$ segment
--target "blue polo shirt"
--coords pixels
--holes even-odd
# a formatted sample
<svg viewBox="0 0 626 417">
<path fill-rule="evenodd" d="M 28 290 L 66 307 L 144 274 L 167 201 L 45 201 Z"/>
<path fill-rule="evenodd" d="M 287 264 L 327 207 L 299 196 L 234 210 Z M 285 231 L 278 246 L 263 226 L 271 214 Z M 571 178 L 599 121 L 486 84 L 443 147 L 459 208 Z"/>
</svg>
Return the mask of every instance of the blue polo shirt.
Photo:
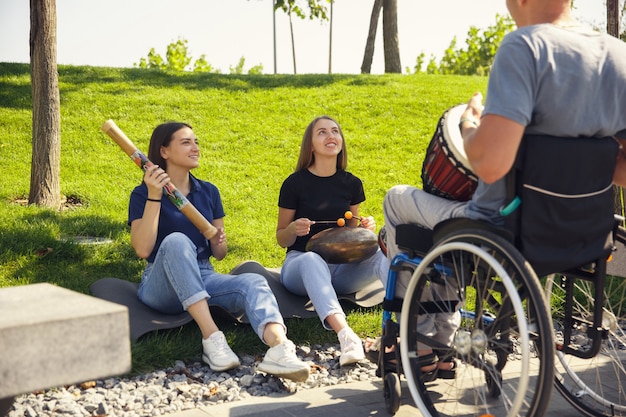
<svg viewBox="0 0 626 417">
<path fill-rule="evenodd" d="M 208 259 L 211 255 L 210 245 L 208 241 L 185 215 L 170 201 L 168 197 L 164 194 L 162 198 L 157 237 L 153 251 L 147 259 L 148 262 L 153 262 L 161 243 L 166 236 L 173 232 L 181 232 L 190 238 L 197 248 L 197 256 L 198 260 Z M 190 174 L 191 192 L 186 196 L 190 203 L 210 222 L 225 216 L 219 191 L 217 187 L 209 182 L 199 180 Z M 143 213 L 148 195 L 147 186 L 143 183 L 133 190 L 130 197 L 128 220 L 129 225 L 135 220 L 143 217 Z"/>
</svg>

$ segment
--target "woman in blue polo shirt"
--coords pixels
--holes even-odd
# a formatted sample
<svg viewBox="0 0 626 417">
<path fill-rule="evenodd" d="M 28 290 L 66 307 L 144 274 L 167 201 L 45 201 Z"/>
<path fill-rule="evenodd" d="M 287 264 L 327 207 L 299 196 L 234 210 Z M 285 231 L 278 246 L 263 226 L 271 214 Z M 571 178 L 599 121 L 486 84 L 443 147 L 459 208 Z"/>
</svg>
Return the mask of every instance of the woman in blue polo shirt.
<svg viewBox="0 0 626 417">
<path fill-rule="evenodd" d="M 246 314 L 252 326 L 263 342 L 270 346 L 258 370 L 298 381 L 307 380 L 310 366 L 297 358 L 294 345 L 286 336 L 286 328 L 275 298 L 265 278 L 257 274 L 231 275 L 216 273 L 209 258 L 222 259 L 227 255 L 227 245 L 223 219 L 225 215 L 219 191 L 212 183 L 195 178 L 190 171 L 199 165 L 200 147 L 191 126 L 178 122 L 160 124 L 154 129 L 150 142 L 148 157 L 155 165 L 146 169 L 142 183 L 133 190 L 130 198 L 128 222 L 131 228 L 131 244 L 139 257 L 146 259 L 148 263 L 143 273 L 138 292 L 139 299 L 148 306 L 163 313 L 177 314 L 185 310 L 192 316 L 202 332 L 203 360 L 215 371 L 223 371 L 237 367 L 240 363 L 211 316 L 208 300 L 234 315 Z M 219 232 L 208 241 L 199 231 L 163 194 L 163 187 L 171 182 Z"/>
</svg>

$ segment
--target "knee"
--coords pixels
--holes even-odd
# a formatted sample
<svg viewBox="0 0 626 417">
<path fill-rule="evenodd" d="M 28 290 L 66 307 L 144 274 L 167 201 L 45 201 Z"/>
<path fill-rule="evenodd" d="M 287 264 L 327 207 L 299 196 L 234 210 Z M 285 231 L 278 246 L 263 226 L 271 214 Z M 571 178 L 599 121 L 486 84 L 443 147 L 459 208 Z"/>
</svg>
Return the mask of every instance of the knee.
<svg viewBox="0 0 626 417">
<path fill-rule="evenodd" d="M 387 208 L 395 204 L 397 198 L 405 193 L 411 186 L 405 185 L 395 185 L 388 190 L 384 197 L 383 202 L 383 208 Z"/>
<path fill-rule="evenodd" d="M 305 252 L 300 258 L 299 271 L 304 280 L 308 277 L 309 279 L 323 277 L 327 276 L 330 280 L 330 271 L 328 265 L 324 259 L 317 253 L 311 251 L 309 252 Z"/>
<path fill-rule="evenodd" d="M 176 250 L 181 250 L 187 248 L 192 248 L 195 252 L 195 246 L 191 240 L 184 234 L 180 232 L 173 232 L 165 237 L 161 243 L 161 247 L 166 248 L 173 248 Z"/>
<path fill-rule="evenodd" d="M 259 274 L 255 273 L 243 273 L 245 274 L 236 275 L 241 279 L 240 288 L 245 289 L 247 292 L 251 290 L 257 291 L 261 291 L 266 290 L 271 291 L 271 290 L 267 281 L 266 278 Z"/>
</svg>

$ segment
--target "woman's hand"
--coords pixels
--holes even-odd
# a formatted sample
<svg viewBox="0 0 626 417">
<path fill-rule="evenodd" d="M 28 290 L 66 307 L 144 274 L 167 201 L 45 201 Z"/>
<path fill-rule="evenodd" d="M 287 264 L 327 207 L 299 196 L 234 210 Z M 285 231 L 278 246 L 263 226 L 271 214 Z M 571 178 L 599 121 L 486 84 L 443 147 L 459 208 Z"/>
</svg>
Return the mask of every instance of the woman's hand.
<svg viewBox="0 0 626 417">
<path fill-rule="evenodd" d="M 225 243 L 226 243 L 226 236 L 224 228 L 218 228 L 216 233 L 213 238 L 210 239 L 211 244 L 214 245 L 221 245 Z"/>
<path fill-rule="evenodd" d="M 227 247 L 225 230 L 224 226 L 223 219 L 213 219 L 215 220 L 211 223 L 216 227 L 217 231 L 214 237 L 209 240 L 212 255 L 215 259 L 219 261 L 225 258 L 227 251 Z"/>
<path fill-rule="evenodd" d="M 163 187 L 169 183 L 170 179 L 167 173 L 157 165 L 153 165 L 146 168 L 143 180 L 146 185 L 148 189 L 148 197 L 155 199 L 161 199 L 163 192 Z"/>
<path fill-rule="evenodd" d="M 301 218 L 294 220 L 292 223 L 294 232 L 296 236 L 304 236 L 309 234 L 310 232 L 310 226 L 314 224 L 315 224 L 315 222 L 310 220 L 307 218 Z"/>
<path fill-rule="evenodd" d="M 376 223 L 374 218 L 371 216 L 366 217 L 362 216 L 361 218 L 360 216 L 360 221 L 361 227 L 362 227 L 371 231 L 375 232 L 376 227 Z"/>
</svg>

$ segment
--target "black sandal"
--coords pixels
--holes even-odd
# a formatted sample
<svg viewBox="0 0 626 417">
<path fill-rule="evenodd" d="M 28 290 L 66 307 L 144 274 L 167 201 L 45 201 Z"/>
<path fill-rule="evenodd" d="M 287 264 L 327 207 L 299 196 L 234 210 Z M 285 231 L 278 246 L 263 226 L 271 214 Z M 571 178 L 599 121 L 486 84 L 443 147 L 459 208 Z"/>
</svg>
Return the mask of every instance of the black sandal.
<svg viewBox="0 0 626 417">
<path fill-rule="evenodd" d="M 389 346 L 383 347 L 383 342 L 384 338 L 378 337 L 374 341 L 367 349 L 364 347 L 366 358 L 371 362 L 380 365 L 382 360 L 382 364 L 386 373 L 393 372 L 398 372 L 402 373 L 402 369 L 401 364 L 399 371 L 398 369 L 396 352 L 395 351 L 396 346 Z M 381 376 L 381 371 L 377 368 L 376 373 L 377 376 Z M 382 347 L 385 350 L 382 358 L 380 356 Z M 394 350 L 386 351 L 391 348 L 394 348 Z"/>
<path fill-rule="evenodd" d="M 417 361 L 417 365 L 419 366 L 419 370 L 420 380 L 423 382 L 431 382 L 438 378 L 438 369 L 435 365 L 435 368 L 429 371 L 424 371 L 423 368 L 438 364 L 439 360 L 438 356 L 433 352 L 424 355 L 418 356 Z"/>
<path fill-rule="evenodd" d="M 442 364 L 452 364 L 452 367 L 449 369 L 445 369 L 437 368 L 437 377 L 443 379 L 455 379 L 456 375 L 457 362 L 454 357 L 450 356 L 443 356 L 441 360 L 437 363 Z"/>
</svg>

